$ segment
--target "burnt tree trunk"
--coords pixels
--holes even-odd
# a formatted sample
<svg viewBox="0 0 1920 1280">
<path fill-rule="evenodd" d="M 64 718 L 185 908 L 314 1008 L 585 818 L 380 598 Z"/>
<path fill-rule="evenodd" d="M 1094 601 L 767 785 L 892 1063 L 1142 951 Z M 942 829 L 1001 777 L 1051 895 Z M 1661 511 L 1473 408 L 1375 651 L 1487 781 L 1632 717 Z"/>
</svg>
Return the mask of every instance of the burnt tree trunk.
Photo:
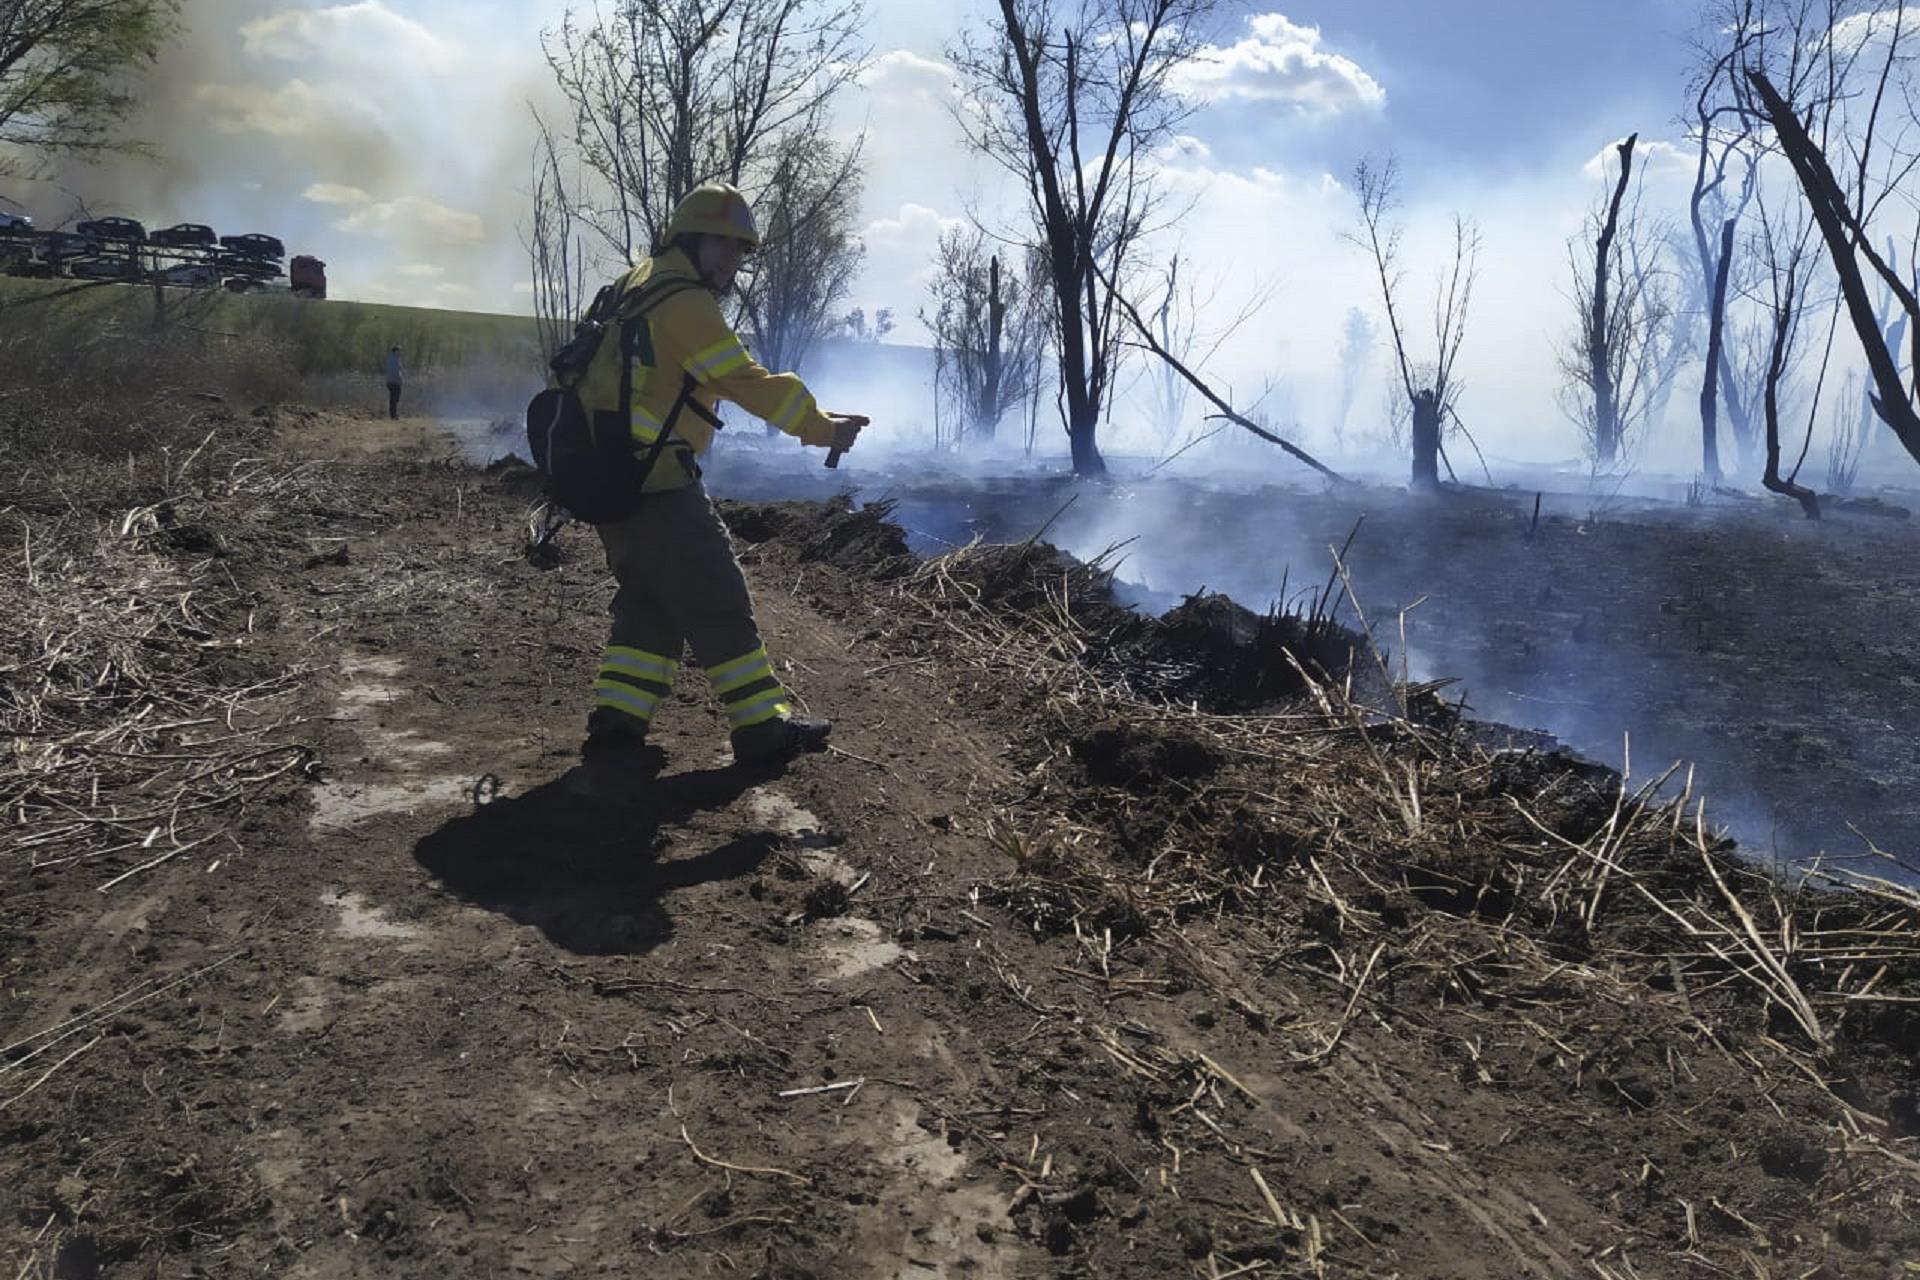
<svg viewBox="0 0 1920 1280">
<path fill-rule="evenodd" d="M 1441 411 L 1438 399 L 1431 391 L 1425 391 L 1414 398 L 1412 412 L 1411 441 L 1412 463 L 1411 484 L 1414 489 L 1434 490 L 1439 487 L 1439 457 L 1441 438 Z"/>
<path fill-rule="evenodd" d="M 988 440 L 994 438 L 1000 413 L 1003 378 L 1003 355 L 1002 344 L 1007 306 L 1003 295 L 1000 260 L 996 254 L 990 261 L 988 308 L 988 329 L 980 401 L 976 409 L 974 428 L 976 435 Z"/>
<path fill-rule="evenodd" d="M 1073 470 L 1079 476 L 1099 476 L 1105 473 L 1104 461 L 1097 447 L 1098 407 L 1091 394 L 1088 376 L 1086 334 L 1078 316 L 1070 313 L 1060 329 L 1062 366 L 1067 413 L 1067 429 Z M 1078 301 L 1077 287 L 1069 286 L 1073 292 L 1062 292 Z"/>
<path fill-rule="evenodd" d="M 1704 185 L 1709 135 L 1703 125 L 1699 170 L 1690 204 L 1690 219 L 1708 300 L 1708 349 L 1700 398 L 1704 473 L 1716 483 L 1721 477 L 1719 438 L 1719 409 L 1723 405 L 1735 439 L 1744 455 L 1751 447 L 1753 432 L 1748 414 L 1725 351 L 1725 316 L 1736 227 L 1756 181 L 1754 168 L 1749 165 L 1739 203 L 1720 225 L 1716 258 L 1700 213 L 1708 187 Z M 1710 187 L 1718 187 L 1723 179 L 1717 175 Z"/>
<path fill-rule="evenodd" d="M 1751 70 L 1747 76 L 1762 101 L 1781 148 L 1795 172 L 1826 245 L 1854 329 L 1867 361 L 1874 389 L 1870 394 L 1875 413 L 1888 425 L 1910 456 L 1920 462 L 1920 421 L 1895 359 L 1885 342 L 1860 269 L 1857 246 L 1876 258 L 1824 157 L 1790 107 L 1763 73 Z M 1909 316 L 1920 310 L 1920 300 L 1890 272 L 1880 272 Z M 1915 342 L 1920 345 L 1920 328 L 1914 329 Z"/>
<path fill-rule="evenodd" d="M 1717 387 L 1722 380 L 1726 380 L 1730 413 L 1736 402 L 1729 372 L 1725 368 L 1724 342 L 1726 301 L 1736 220 L 1731 218 L 1723 221 L 1720 238 L 1720 251 L 1713 277 L 1709 308 L 1709 327 L 1705 374 L 1700 395 L 1703 459 L 1703 471 L 1709 482 L 1717 484 L 1722 478 L 1717 433 Z"/>
<path fill-rule="evenodd" d="M 1778 387 L 1784 373 L 1789 335 L 1794 323 L 1794 310 L 1798 303 L 1795 290 L 1790 286 L 1783 306 L 1777 308 L 1773 320 L 1773 334 L 1764 386 L 1764 418 L 1766 459 L 1762 485 L 1770 491 L 1791 497 L 1798 501 L 1809 518 L 1820 519 L 1821 512 L 1817 496 L 1813 491 L 1780 476 L 1780 445 Z"/>
<path fill-rule="evenodd" d="M 1587 353 L 1589 361 L 1589 377 L 1594 398 L 1595 458 L 1602 467 L 1612 466 L 1620 447 L 1619 413 L 1612 376 L 1609 325 L 1609 258 L 1618 228 L 1619 213 L 1630 181 L 1633 153 L 1638 133 L 1629 136 L 1616 148 L 1621 161 L 1619 177 L 1608 207 L 1607 216 L 1596 245 L 1593 290 L 1588 318 Z"/>
</svg>

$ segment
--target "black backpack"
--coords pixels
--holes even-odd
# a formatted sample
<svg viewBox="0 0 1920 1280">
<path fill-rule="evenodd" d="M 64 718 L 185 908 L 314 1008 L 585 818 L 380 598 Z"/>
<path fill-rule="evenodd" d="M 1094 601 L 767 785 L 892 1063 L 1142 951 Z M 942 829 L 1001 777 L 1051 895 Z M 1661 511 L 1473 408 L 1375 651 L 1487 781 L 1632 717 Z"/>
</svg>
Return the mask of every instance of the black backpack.
<svg viewBox="0 0 1920 1280">
<path fill-rule="evenodd" d="M 638 509 L 645 484 L 682 411 L 691 409 L 718 430 L 723 423 L 691 397 L 698 382 L 684 373 L 680 392 L 660 431 L 643 455 L 636 456 L 632 431 L 633 372 L 636 361 L 651 370 L 656 362 L 647 315 L 670 297 L 705 286 L 679 276 L 648 282 L 623 295 L 619 282 L 602 287 L 578 324 L 574 336 L 550 360 L 550 386 L 529 401 L 526 420 L 529 451 L 544 479 L 549 500 L 583 522 L 596 525 L 621 521 Z M 619 360 L 616 398 L 610 404 L 588 403 L 581 393 L 591 368 L 605 358 Z M 612 348 L 604 342 L 610 331 L 619 335 Z"/>
</svg>

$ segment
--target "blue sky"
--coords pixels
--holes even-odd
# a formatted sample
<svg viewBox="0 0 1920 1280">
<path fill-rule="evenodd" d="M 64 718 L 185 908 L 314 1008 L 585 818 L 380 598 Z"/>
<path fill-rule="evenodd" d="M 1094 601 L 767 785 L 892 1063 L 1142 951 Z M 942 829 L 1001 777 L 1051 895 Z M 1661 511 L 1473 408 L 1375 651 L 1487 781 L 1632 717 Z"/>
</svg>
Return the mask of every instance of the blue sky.
<svg viewBox="0 0 1920 1280">
<path fill-rule="evenodd" d="M 1300 0 L 1223 8 L 1211 62 L 1187 79 L 1189 141 L 1162 174 L 1171 191 L 1193 202 L 1186 253 L 1226 296 L 1257 283 L 1277 300 L 1246 335 L 1220 352 L 1220 376 L 1239 387 L 1277 383 L 1297 413 L 1310 413 L 1321 398 L 1346 307 L 1374 307 L 1363 262 L 1338 239 L 1353 217 L 1345 181 L 1360 156 L 1396 151 L 1403 167 L 1411 287 L 1423 292 L 1451 212 L 1476 216 L 1488 233 L 1482 309 L 1463 364 L 1519 418 L 1550 416 L 1553 351 L 1540 335 L 1564 326 L 1565 242 L 1601 183 L 1590 159 L 1631 129 L 1650 141 L 1674 136 L 1689 64 L 1693 6 L 1680 0 Z M 159 67 L 136 125 L 165 158 L 65 171 L 59 185 L 15 192 L 45 218 L 82 194 L 96 212 L 126 212 L 155 223 L 187 219 L 279 234 L 295 249 L 325 257 L 340 296 L 481 309 L 524 309 L 528 299 L 520 238 L 530 141 L 526 103 L 552 98 L 536 37 L 566 9 L 562 0 L 189 0 L 190 35 Z M 853 301 L 895 309 L 911 339 L 934 242 L 971 208 L 1013 227 L 1021 199 L 1002 175 L 967 156 L 949 113 L 953 83 L 942 58 L 956 35 L 991 6 L 983 0 L 869 0 L 874 66 L 840 108 L 843 129 L 866 129 L 869 170 L 863 214 L 870 259 Z"/>
</svg>

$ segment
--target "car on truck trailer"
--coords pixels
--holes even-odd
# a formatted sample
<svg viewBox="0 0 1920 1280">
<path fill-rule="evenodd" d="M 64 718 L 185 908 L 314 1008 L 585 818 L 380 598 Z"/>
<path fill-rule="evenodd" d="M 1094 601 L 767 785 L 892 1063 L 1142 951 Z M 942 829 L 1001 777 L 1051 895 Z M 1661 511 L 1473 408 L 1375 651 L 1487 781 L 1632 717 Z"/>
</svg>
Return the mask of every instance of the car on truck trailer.
<svg viewBox="0 0 1920 1280">
<path fill-rule="evenodd" d="M 42 243 L 45 258 L 57 262 L 62 262 L 78 258 L 98 256 L 102 250 L 101 242 L 91 237 L 73 232 L 57 231 L 45 236 Z"/>
<path fill-rule="evenodd" d="M 277 238 L 261 234 L 220 236 L 219 241 L 223 249 L 233 254 L 247 257 L 280 259 L 285 256 L 284 243 Z"/>
<path fill-rule="evenodd" d="M 220 270 L 230 275 L 249 277 L 263 280 L 277 278 L 285 273 L 276 261 L 243 255 L 220 253 L 211 262 Z"/>
<path fill-rule="evenodd" d="M 213 266 L 202 263 L 182 263 L 161 270 L 155 273 L 154 279 L 159 283 L 170 286 L 190 288 L 216 288 L 221 284 L 222 274 Z"/>
<path fill-rule="evenodd" d="M 149 243 L 171 247 L 211 247 L 217 244 L 218 238 L 212 228 L 203 224 L 182 223 L 153 232 L 149 238 Z"/>
<path fill-rule="evenodd" d="M 116 216 L 89 220 L 79 223 L 75 229 L 79 234 L 91 236 L 104 241 L 139 243 L 147 241 L 147 234 L 143 225 L 134 219 Z"/>
<path fill-rule="evenodd" d="M 101 256 L 71 261 L 66 268 L 73 278 L 100 280 L 139 280 L 143 273 L 138 263 L 132 258 Z"/>
</svg>

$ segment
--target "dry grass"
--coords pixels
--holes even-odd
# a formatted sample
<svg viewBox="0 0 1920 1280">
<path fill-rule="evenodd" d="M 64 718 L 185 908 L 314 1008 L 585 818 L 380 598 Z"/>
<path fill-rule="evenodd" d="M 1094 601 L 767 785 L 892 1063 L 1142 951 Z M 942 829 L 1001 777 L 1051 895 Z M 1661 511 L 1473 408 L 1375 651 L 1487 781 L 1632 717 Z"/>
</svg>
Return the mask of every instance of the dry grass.
<svg viewBox="0 0 1920 1280">
<path fill-rule="evenodd" d="M 1920 1191 L 1920 1141 L 1898 1115 L 1920 1003 L 1920 896 L 1883 853 L 1884 875 L 1814 865 L 1786 879 L 1744 860 L 1711 830 L 1690 778 L 1629 779 L 1545 753 L 1487 748 L 1433 700 L 1432 689 L 1397 683 L 1375 655 L 1356 665 L 1385 676 L 1392 696 L 1362 699 L 1353 678 L 1300 669 L 1306 695 L 1286 714 L 1230 716 L 1139 699 L 1093 669 L 1104 640 L 1088 626 L 1104 585 L 1095 567 L 1032 574 L 1024 607 L 1003 608 L 1011 548 L 971 547 L 918 566 L 893 589 L 894 646 L 909 652 L 938 645 L 976 669 L 975 688 L 1004 689 L 1041 722 L 1049 749 L 1028 764 L 1029 794 L 993 818 L 988 837 L 1016 869 L 999 886 L 1000 901 L 1037 933 L 1072 936 L 1084 957 L 1081 974 L 1110 993 L 1164 987 L 1165 956 L 1256 1024 L 1284 1031 L 1299 1071 L 1337 1062 L 1354 1027 L 1425 1039 L 1488 1088 L 1501 1076 L 1490 1047 L 1530 1043 L 1576 1089 L 1609 1082 L 1630 1108 L 1643 1105 L 1631 1076 L 1610 1074 L 1629 1052 L 1661 1055 L 1678 1083 L 1705 1054 L 1746 1090 L 1754 1114 L 1822 1128 L 1834 1159 L 1819 1183 L 1822 1211 L 1885 1224 Z M 1126 1075 L 1221 1093 L 1219 1072 L 1174 1053 L 1108 1038 L 1101 1047 Z M 1716 1269 L 1727 1262 L 1693 1237 L 1676 1259 Z M 1794 1239 L 1791 1223 L 1751 1226 L 1753 1239 Z M 1134 751 L 1135 777 L 1102 756 Z M 1746 1221 L 1715 1201 L 1723 1220 Z"/>
<path fill-rule="evenodd" d="M 258 597 L 238 582 L 228 563 L 234 537 L 260 536 L 319 483 L 316 474 L 263 461 L 268 425 L 228 408 L 293 390 L 272 361 L 197 337 L 181 317 L 167 330 L 136 333 L 86 325 L 71 315 L 13 309 L 0 320 L 0 612 L 10 620 L 0 644 L 0 812 L 6 813 L 0 880 L 54 867 L 85 869 L 104 889 L 186 854 L 211 863 L 232 851 L 231 832 L 251 801 L 302 766 L 307 749 L 287 741 L 287 698 L 304 674 L 255 656 Z"/>
<path fill-rule="evenodd" d="M 117 494 L 86 500 L 88 466 L 58 472 L 78 489 L 59 505 L 1 507 L 0 611 L 14 621 L 0 647 L 0 732 L 11 745 L 0 765 L 0 805 L 9 816 L 5 878 L 48 867 L 85 866 L 106 890 L 134 875 L 191 852 L 211 863 L 233 849 L 228 834 L 253 799 L 307 760 L 307 749 L 284 739 L 293 722 L 286 701 L 305 674 L 256 659 L 248 643 L 255 632 L 254 602 L 223 564 L 224 536 L 205 518 L 212 510 L 265 509 L 303 480 L 245 455 L 243 426 L 201 421 L 201 444 L 178 457 L 164 448 L 113 469 L 148 498 L 128 507 Z"/>
</svg>

